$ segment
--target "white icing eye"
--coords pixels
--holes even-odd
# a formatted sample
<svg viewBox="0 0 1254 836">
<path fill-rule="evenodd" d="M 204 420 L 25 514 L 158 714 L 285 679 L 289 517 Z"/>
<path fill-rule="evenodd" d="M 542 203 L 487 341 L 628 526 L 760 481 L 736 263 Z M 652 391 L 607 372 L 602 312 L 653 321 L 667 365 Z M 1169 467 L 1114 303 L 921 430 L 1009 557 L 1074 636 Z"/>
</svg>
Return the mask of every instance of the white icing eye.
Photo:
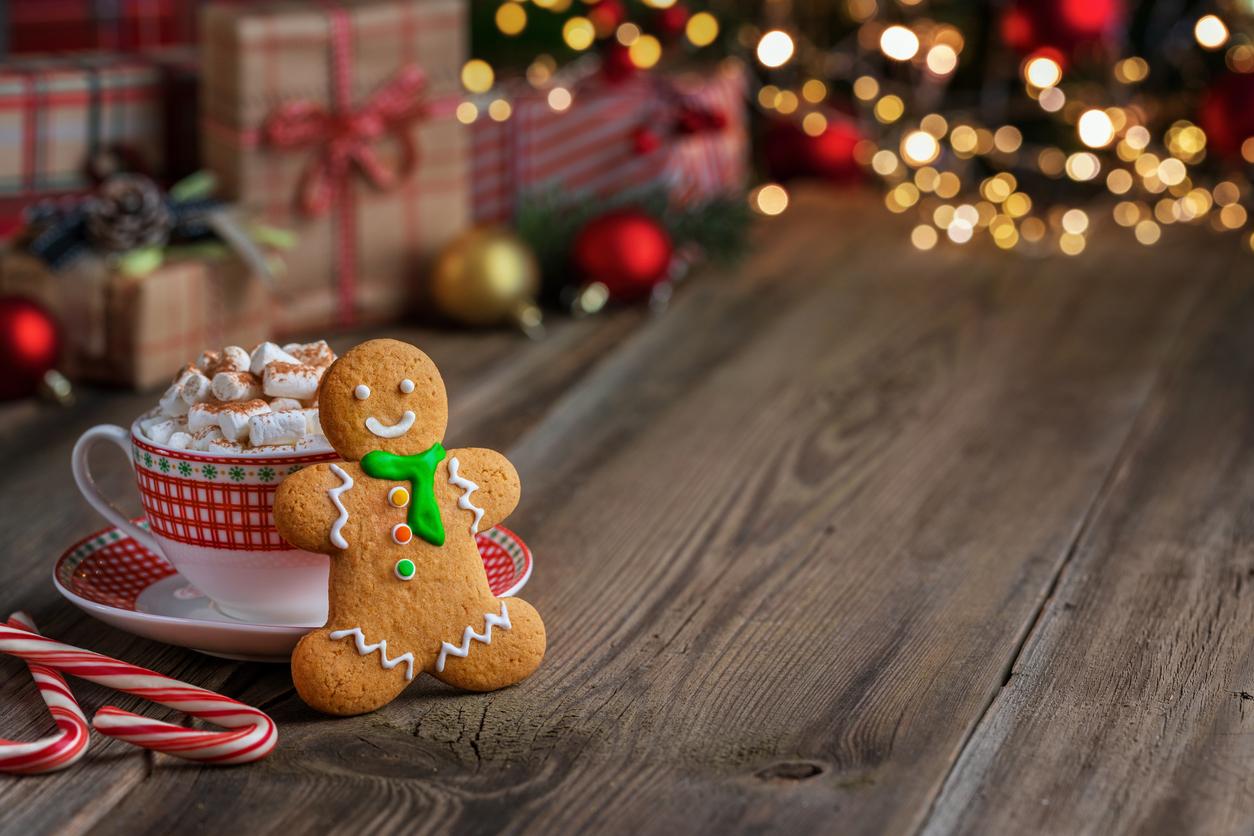
<svg viewBox="0 0 1254 836">
<path fill-rule="evenodd" d="M 358 384 L 354 390 L 354 397 L 359 400 L 365 400 L 370 396 L 371 392 L 370 388 L 363 384 Z"/>
<path fill-rule="evenodd" d="M 402 393 L 408 394 L 413 392 L 415 388 L 415 385 L 413 381 L 409 379 L 404 379 L 399 383 L 399 388 Z"/>
</svg>

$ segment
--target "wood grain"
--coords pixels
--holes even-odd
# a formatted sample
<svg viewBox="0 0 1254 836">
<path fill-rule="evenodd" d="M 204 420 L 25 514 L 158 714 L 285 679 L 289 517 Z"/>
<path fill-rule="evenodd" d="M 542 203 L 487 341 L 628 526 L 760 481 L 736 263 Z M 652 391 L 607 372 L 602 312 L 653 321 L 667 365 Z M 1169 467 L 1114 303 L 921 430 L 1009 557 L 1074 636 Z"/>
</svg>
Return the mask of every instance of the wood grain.
<svg viewBox="0 0 1254 836">
<path fill-rule="evenodd" d="M 1046 833 L 1249 833 L 1254 810 L 1254 646 L 1250 641 L 1254 614 L 1254 521 L 1249 512 L 1254 496 L 1254 291 L 1244 269 L 1211 278 L 1208 303 L 1191 319 L 1139 421 L 1133 438 L 1025 648 L 946 786 L 926 833 L 1017 832 L 1027 828 Z"/>
<path fill-rule="evenodd" d="M 977 784 L 1002 764 L 1030 762 L 1032 729 L 1010 751 L 996 746 L 1023 722 L 1001 686 L 1065 567 L 1068 584 L 1132 466 L 1159 418 L 1185 411 L 1160 436 L 1214 432 L 1206 460 L 1230 475 L 1223 489 L 1201 494 L 1239 522 L 1241 419 L 1203 428 L 1204 405 L 1177 405 L 1176 398 L 1243 400 L 1220 389 L 1241 380 L 1254 348 L 1237 326 L 1248 306 L 1232 281 L 1215 290 L 1236 253 L 1186 231 L 1177 249 L 1131 250 L 1110 235 L 1095 235 L 1083 259 L 1025 260 L 975 247 L 917 254 L 868 198 L 800 193 L 787 215 L 763 223 L 758 253 L 736 272 L 709 271 L 684 288 L 663 317 L 627 312 L 607 321 L 569 323 L 546 342 L 522 348 L 499 337 L 403 332 L 431 352 L 449 381 L 453 442 L 506 449 L 523 477 L 523 503 L 509 522 L 536 551 L 536 574 L 525 594 L 544 614 L 552 643 L 544 667 L 524 685 L 491 695 L 459 695 L 433 682 L 418 682 L 397 702 L 370 716 L 329 722 L 295 699 L 282 667 L 227 663 L 132 638 L 95 624 L 53 598 L 45 577 L 54 548 L 94 525 L 62 477 L 38 471 L 66 463 L 72 437 L 102 416 L 127 416 L 138 401 L 110 396 L 60 418 L 45 449 L 27 450 L 4 483 L 4 500 L 21 506 L 25 526 L 5 516 L 0 529 L 21 542 L 0 574 L 0 605 L 31 601 L 50 632 L 264 706 L 281 725 L 281 746 L 269 760 L 246 769 L 209 771 L 111 748 L 77 772 L 38 781 L 0 781 L 0 799 L 22 832 L 223 832 L 246 820 L 249 831 L 422 832 L 668 832 L 699 830 L 901 833 L 1030 823 L 983 801 Z M 1228 655 L 1213 665 L 1196 662 L 1207 607 L 1197 604 L 1191 639 L 1151 677 L 1125 676 L 1127 694 L 1182 675 L 1173 669 L 1192 659 L 1190 676 L 1212 688 L 1242 687 L 1227 674 L 1248 670 L 1240 629 L 1249 613 L 1224 615 Z M 1159 783 L 1197 767 L 1211 716 L 1199 711 L 1178 716 Z M 1186 457 L 1186 445 L 1148 469 L 1126 515 L 1154 532 L 1134 499 L 1172 501 L 1166 480 Z M 37 702 L 12 680 L 0 687 L 0 716 L 20 716 L 24 733 L 41 730 Z M 1217 511 L 1174 507 L 1161 524 L 1191 540 L 1222 539 L 1200 526 Z M 1207 389 L 1190 380 L 1207 339 L 1244 355 L 1212 372 Z M 1149 588 L 1155 580 L 1119 575 L 1123 563 L 1095 548 L 1115 584 Z M 1077 772 L 1067 759 L 1093 741 L 1085 735 L 1058 749 L 1059 781 Z M 1128 801 L 1131 780 L 1094 788 L 1093 803 Z M 1109 636 L 1158 614 L 1151 610 L 1110 622 Z M 1167 576 L 1156 583 L 1201 593 L 1203 582 Z M 985 740 L 985 729 L 1004 713 L 1005 734 Z M 1063 646 L 1034 640 L 1027 656 Z M 1245 750 L 1228 742 L 1229 769 Z M 1204 486 L 1198 464 L 1189 487 Z"/>
</svg>

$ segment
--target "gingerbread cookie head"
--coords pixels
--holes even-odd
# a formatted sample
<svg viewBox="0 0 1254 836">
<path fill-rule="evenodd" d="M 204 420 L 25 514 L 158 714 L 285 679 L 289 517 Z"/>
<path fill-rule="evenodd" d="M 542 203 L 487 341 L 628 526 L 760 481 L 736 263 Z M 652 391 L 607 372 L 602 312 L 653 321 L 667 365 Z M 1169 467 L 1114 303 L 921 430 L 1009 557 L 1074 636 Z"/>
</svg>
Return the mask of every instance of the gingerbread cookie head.
<svg viewBox="0 0 1254 836">
<path fill-rule="evenodd" d="M 360 344 L 340 357 L 323 378 L 319 391 L 322 428 L 331 445 L 348 460 L 359 460 L 371 451 L 380 450 L 399 455 L 419 454 L 442 441 L 447 426 L 448 406 L 444 383 L 435 365 L 426 354 L 414 346 L 393 339 L 377 339 Z"/>
</svg>

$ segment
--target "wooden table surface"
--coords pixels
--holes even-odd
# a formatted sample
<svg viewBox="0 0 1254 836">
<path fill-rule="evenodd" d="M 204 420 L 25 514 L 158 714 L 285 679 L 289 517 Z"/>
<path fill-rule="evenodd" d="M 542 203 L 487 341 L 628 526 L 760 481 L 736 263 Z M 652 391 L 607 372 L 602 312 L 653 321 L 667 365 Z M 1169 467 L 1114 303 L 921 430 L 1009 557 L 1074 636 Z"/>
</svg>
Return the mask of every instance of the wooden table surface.
<svg viewBox="0 0 1254 836">
<path fill-rule="evenodd" d="M 521 686 L 485 696 L 455 693 L 425 677 L 377 714 L 339 721 L 316 716 L 297 699 L 284 666 L 230 662 L 132 637 L 90 619 L 56 595 L 49 573 L 61 549 L 103 524 L 72 487 L 68 457 L 75 437 L 94 423 L 128 421 L 154 397 L 85 391 L 74 409 L 15 403 L 0 412 L 5 471 L 0 480 L 0 612 L 29 609 L 47 633 L 262 706 L 280 725 L 280 747 L 260 765 L 204 770 L 97 738 L 88 759 L 64 774 L 0 781 L 0 829 L 9 833 L 434 832 L 1137 833 L 1249 833 L 1254 810 L 1254 265 L 1235 237 L 1173 227 L 1156 248 L 1137 247 L 1126 230 L 1099 228 L 1082 258 L 1025 259 L 974 246 L 918 254 L 872 196 L 808 193 L 757 230 L 761 245 L 742 268 L 697 275 L 660 317 L 636 311 L 555 324 L 548 340 L 531 345 L 511 335 L 396 330 L 428 351 L 444 371 L 452 404 L 449 443 L 505 450 L 523 476 L 523 502 L 508 523 L 533 546 L 537 569 L 524 595 L 543 613 L 551 641 L 543 667 Z M 0 658 L 2 735 L 27 740 L 48 732 L 48 719 L 21 664 Z M 99 455 L 105 490 L 134 493 L 122 457 Z M 72 683 L 88 712 L 116 697 L 80 681 Z"/>
</svg>

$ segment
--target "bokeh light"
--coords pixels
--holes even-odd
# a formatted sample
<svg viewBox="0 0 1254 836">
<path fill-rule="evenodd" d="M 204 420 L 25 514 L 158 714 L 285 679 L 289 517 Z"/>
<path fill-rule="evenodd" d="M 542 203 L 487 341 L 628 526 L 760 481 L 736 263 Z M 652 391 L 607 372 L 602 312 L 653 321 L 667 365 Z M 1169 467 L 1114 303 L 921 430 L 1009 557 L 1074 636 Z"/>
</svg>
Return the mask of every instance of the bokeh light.
<svg viewBox="0 0 1254 836">
<path fill-rule="evenodd" d="M 794 56 L 795 46 L 792 37 L 782 30 L 770 30 L 762 36 L 757 45 L 756 54 L 760 63 L 769 68 L 777 68 L 783 66 Z"/>
</svg>

